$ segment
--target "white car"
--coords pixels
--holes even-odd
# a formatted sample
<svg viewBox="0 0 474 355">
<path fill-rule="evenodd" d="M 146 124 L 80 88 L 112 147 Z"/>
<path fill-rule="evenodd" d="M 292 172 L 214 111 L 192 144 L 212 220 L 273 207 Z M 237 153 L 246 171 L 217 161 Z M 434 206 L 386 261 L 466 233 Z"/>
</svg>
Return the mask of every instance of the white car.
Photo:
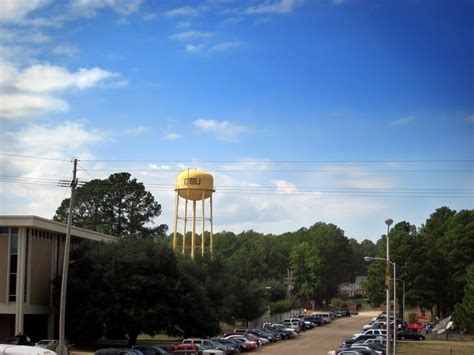
<svg viewBox="0 0 474 355">
<path fill-rule="evenodd" d="M 356 333 L 353 335 L 353 339 L 355 339 L 360 336 L 363 335 L 386 335 L 386 331 L 381 329 L 369 329 L 361 333 Z"/>
<path fill-rule="evenodd" d="M 0 353 L 4 354 L 5 355 L 39 355 L 37 354 L 46 355 L 57 355 L 56 352 L 42 348 L 31 346 L 22 345 L 0 344 Z"/>
<path fill-rule="evenodd" d="M 373 328 L 377 329 L 377 327 L 385 327 L 386 322 L 382 321 L 381 321 L 373 323 L 364 325 L 363 328 L 364 331 L 368 329 L 372 329 Z"/>
</svg>

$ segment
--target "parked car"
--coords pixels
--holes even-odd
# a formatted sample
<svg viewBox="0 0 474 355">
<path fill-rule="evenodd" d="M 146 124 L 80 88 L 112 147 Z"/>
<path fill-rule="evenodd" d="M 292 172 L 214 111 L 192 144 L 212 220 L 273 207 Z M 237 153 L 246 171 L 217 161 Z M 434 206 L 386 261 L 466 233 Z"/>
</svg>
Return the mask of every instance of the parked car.
<svg viewBox="0 0 474 355">
<path fill-rule="evenodd" d="M 425 340 L 425 336 L 416 332 L 411 331 L 407 330 L 405 330 L 397 332 L 397 339 L 404 340 Z"/>
<path fill-rule="evenodd" d="M 105 349 L 100 349 L 95 352 L 95 355 L 142 355 L 144 354 L 140 351 L 135 349 L 127 348 L 103 348 Z"/>
<path fill-rule="evenodd" d="M 33 346 L 11 346 L 14 344 L 0 344 L 0 353 L 3 355 L 39 355 L 37 354 L 46 355 L 56 355 L 56 353 L 50 350 Z"/>
<path fill-rule="evenodd" d="M 172 354 L 181 355 L 200 355 L 203 353 L 203 349 L 197 344 L 187 343 L 185 344 L 176 344 L 174 347 L 174 351 L 173 349 Z"/>
<path fill-rule="evenodd" d="M 45 339 L 40 341 L 34 344 L 36 345 L 34 346 L 55 351 L 58 345 L 58 340 L 54 339 Z"/>
<path fill-rule="evenodd" d="M 7 344 L 14 345 L 32 345 L 32 343 L 31 339 L 27 336 L 22 334 L 19 334 L 15 336 L 7 339 L 6 342 Z"/>
<path fill-rule="evenodd" d="M 226 339 L 230 339 L 235 340 L 233 339 L 240 341 L 244 346 L 244 351 L 247 350 L 254 350 L 258 347 L 257 342 L 248 338 L 241 334 L 239 335 L 233 334 L 235 335 L 231 335 L 225 336 Z"/>
<path fill-rule="evenodd" d="M 234 340 L 222 338 L 216 338 L 212 340 L 214 340 L 227 347 L 228 351 L 226 352 L 229 354 L 239 354 L 241 351 L 240 343 Z"/>
<path fill-rule="evenodd" d="M 356 332 L 353 336 L 353 340 L 354 339 L 361 335 L 373 334 L 374 335 L 386 335 L 386 330 L 378 329 L 369 329 L 363 332 L 357 333 Z"/>
<path fill-rule="evenodd" d="M 170 354 L 168 351 L 160 347 L 156 346 L 138 345 L 136 345 L 132 347 L 132 349 L 141 351 L 144 355 L 161 355 Z"/>
<path fill-rule="evenodd" d="M 378 354 L 375 350 L 362 348 L 341 348 L 336 350 L 330 351 L 329 350 L 328 355 L 376 355 Z"/>
<path fill-rule="evenodd" d="M 376 335 L 368 334 L 366 335 L 361 335 L 355 339 L 349 339 L 343 340 L 341 347 L 342 348 L 348 347 L 352 345 L 354 343 L 361 340 L 365 340 L 371 338 L 375 338 L 380 337 L 380 335 Z"/>
</svg>

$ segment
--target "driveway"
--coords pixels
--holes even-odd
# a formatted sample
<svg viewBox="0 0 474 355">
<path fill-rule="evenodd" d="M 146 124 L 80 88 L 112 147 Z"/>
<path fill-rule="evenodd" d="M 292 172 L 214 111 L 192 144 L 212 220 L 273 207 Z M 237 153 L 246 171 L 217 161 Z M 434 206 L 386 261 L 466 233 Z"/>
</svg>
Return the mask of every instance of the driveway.
<svg viewBox="0 0 474 355">
<path fill-rule="evenodd" d="M 372 317 L 378 315 L 381 311 L 363 311 L 357 316 L 341 318 L 335 320 L 328 325 L 312 329 L 302 333 L 295 339 L 285 341 L 281 341 L 261 348 L 256 352 L 259 354 L 272 354 L 287 355 L 291 354 L 306 355 L 327 355 L 328 351 L 339 348 L 343 339 L 351 338 L 354 333 L 362 329 L 362 326 L 368 322 Z"/>
</svg>

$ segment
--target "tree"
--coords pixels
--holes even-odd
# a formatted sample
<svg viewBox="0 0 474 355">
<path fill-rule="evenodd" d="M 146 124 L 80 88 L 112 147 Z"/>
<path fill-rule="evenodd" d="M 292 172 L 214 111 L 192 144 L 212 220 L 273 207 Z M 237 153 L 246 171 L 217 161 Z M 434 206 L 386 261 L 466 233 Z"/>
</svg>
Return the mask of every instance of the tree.
<svg viewBox="0 0 474 355">
<path fill-rule="evenodd" d="M 461 303 L 458 303 L 455 307 L 454 318 L 457 326 L 464 328 L 470 333 L 474 332 L 474 263 L 472 263 L 467 269 L 466 275 L 467 283 L 464 289 L 464 296 Z"/>
<path fill-rule="evenodd" d="M 90 181 L 77 189 L 73 217 L 75 226 L 119 237 L 134 236 L 147 237 L 164 235 L 167 229 L 167 225 L 152 226 L 153 220 L 161 214 L 161 207 L 150 192 L 146 191 L 144 185 L 131 178 L 130 173 L 117 173 L 104 180 L 96 179 Z M 53 219 L 63 223 L 67 221 L 69 209 L 69 197 L 59 206 Z"/>
<path fill-rule="evenodd" d="M 151 239 L 125 238 L 113 243 L 87 244 L 79 250 L 73 252 L 71 260 L 67 306 L 67 337 L 72 341 L 95 340 L 104 333 L 128 336 L 130 346 L 135 344 L 137 336 L 142 333 L 153 335 L 160 331 L 177 334 L 181 333 L 174 318 L 177 310 L 181 308 L 181 299 L 182 291 L 179 273 L 174 254 L 164 242 L 157 242 Z"/>
</svg>

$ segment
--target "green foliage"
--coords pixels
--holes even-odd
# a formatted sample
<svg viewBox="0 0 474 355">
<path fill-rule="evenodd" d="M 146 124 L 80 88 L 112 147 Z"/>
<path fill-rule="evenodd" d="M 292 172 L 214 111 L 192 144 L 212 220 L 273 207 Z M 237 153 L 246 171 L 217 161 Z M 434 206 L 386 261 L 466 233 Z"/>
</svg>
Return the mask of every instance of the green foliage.
<svg viewBox="0 0 474 355">
<path fill-rule="evenodd" d="M 341 310 L 342 306 L 344 305 L 344 301 L 340 298 L 333 298 L 330 303 L 329 306 L 332 310 Z"/>
<path fill-rule="evenodd" d="M 273 314 L 283 313 L 291 310 L 294 309 L 295 305 L 295 301 L 290 298 L 286 298 L 281 300 L 274 302 L 269 305 L 270 309 L 270 313 Z"/>
<path fill-rule="evenodd" d="M 75 226 L 119 237 L 133 236 L 146 237 L 163 236 L 167 229 L 167 225 L 152 227 L 153 219 L 161 215 L 161 206 L 154 199 L 153 195 L 144 189 L 144 185 L 131 178 L 130 173 L 117 173 L 104 180 L 98 179 L 92 180 L 77 189 L 73 215 L 73 222 Z M 53 220 L 65 223 L 68 217 L 70 199 L 66 198 L 59 206 Z"/>
<path fill-rule="evenodd" d="M 130 346 L 134 344 L 138 335 L 142 333 L 153 335 L 161 331 L 166 332 L 171 335 L 200 336 L 215 335 L 218 331 L 218 319 L 213 310 L 212 304 L 204 287 L 197 282 L 184 266 L 179 268 L 174 254 L 165 243 L 150 239 L 134 238 L 125 238 L 113 243 L 86 244 L 72 253 L 71 260 L 67 306 L 67 335 L 73 342 L 78 342 L 96 339 L 105 333 L 110 338 L 119 338 L 128 337 Z"/>
<path fill-rule="evenodd" d="M 474 263 L 472 263 L 467 269 L 466 275 L 467 283 L 464 289 L 464 295 L 461 303 L 456 304 L 454 313 L 454 317 L 456 326 L 463 328 L 470 333 L 474 333 Z"/>
</svg>

